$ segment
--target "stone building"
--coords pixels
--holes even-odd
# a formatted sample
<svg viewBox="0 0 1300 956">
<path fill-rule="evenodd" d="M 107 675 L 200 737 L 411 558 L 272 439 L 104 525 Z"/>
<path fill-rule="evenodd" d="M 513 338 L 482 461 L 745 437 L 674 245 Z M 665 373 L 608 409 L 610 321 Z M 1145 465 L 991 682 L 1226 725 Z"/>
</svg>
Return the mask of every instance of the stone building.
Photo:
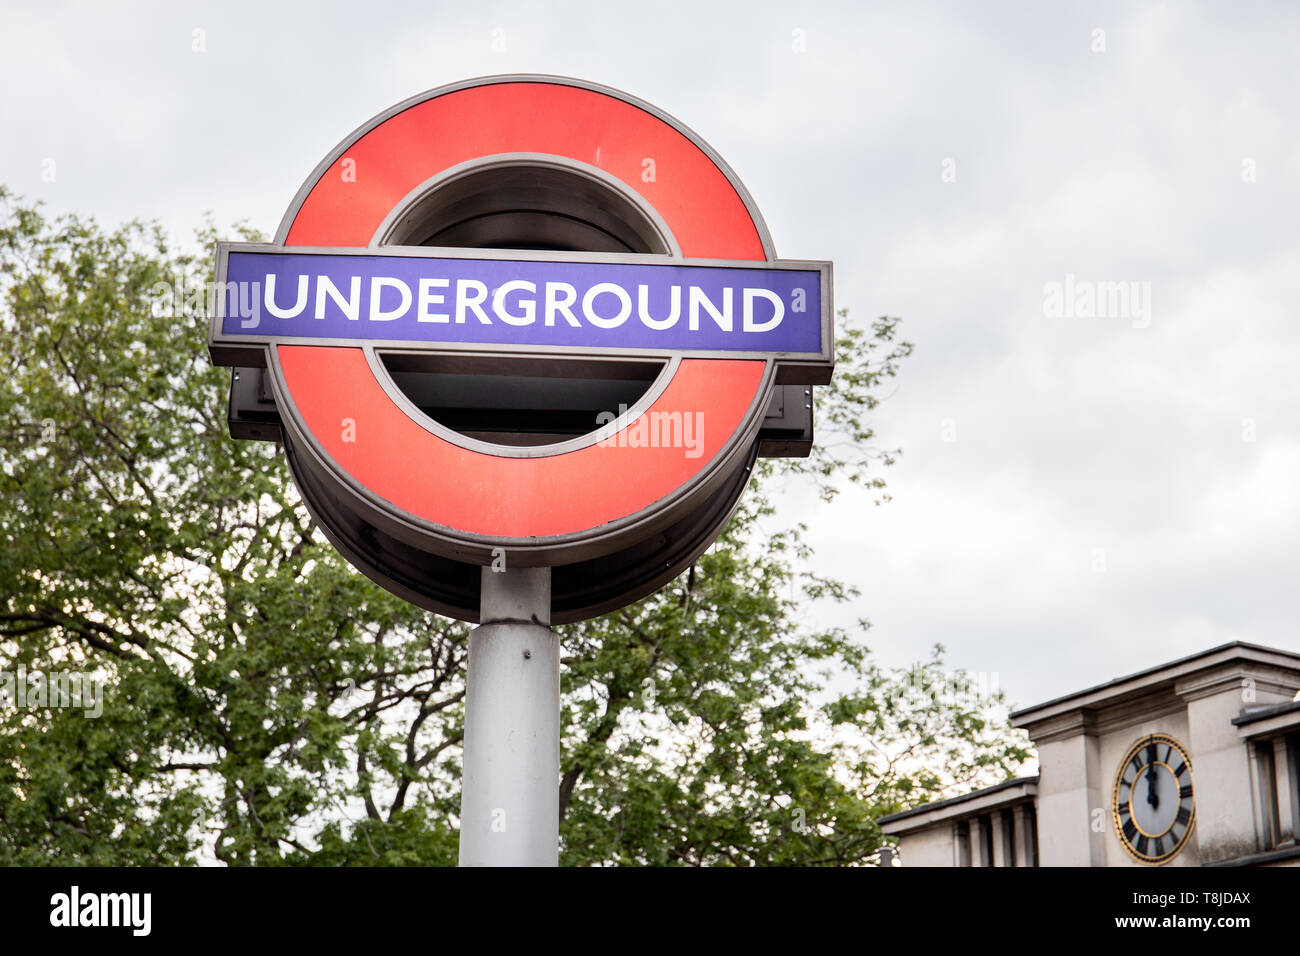
<svg viewBox="0 0 1300 956">
<path fill-rule="evenodd" d="M 1300 865 L 1300 654 L 1236 641 L 1012 713 L 1012 725 L 1026 730 L 1037 749 L 1040 773 L 881 818 L 882 831 L 897 838 L 900 862 L 906 866 L 1144 866 Z"/>
</svg>

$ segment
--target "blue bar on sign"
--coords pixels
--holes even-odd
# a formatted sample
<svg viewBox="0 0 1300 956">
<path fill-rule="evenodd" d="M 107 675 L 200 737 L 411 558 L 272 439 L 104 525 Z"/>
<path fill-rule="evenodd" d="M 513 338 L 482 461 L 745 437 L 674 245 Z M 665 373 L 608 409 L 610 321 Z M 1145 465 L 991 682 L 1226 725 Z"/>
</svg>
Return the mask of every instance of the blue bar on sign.
<svg viewBox="0 0 1300 956">
<path fill-rule="evenodd" d="M 815 265 L 776 268 L 716 265 L 442 257 L 314 252 L 253 252 L 230 249 L 226 261 L 222 336 L 387 341 L 438 344 L 794 353 L 822 354 L 822 274 Z"/>
</svg>

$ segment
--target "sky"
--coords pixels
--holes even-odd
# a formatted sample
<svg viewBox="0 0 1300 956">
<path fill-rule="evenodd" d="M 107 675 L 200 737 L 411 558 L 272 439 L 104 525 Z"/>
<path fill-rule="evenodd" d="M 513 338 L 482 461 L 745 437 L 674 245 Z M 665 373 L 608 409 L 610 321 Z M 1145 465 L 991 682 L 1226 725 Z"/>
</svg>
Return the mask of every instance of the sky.
<svg viewBox="0 0 1300 956">
<path fill-rule="evenodd" d="M 906 665 L 942 642 L 948 665 L 976 672 L 1023 707 L 1234 639 L 1298 650 L 1300 422 L 1292 379 L 1300 363 L 1300 253 L 1300 8 L 1282 3 L 504 3 L 0 3 L 0 183 L 56 212 L 79 212 L 110 226 L 130 218 L 155 219 L 183 240 L 209 215 L 232 236 L 237 220 L 271 234 L 306 175 L 350 130 L 403 98 L 469 76 L 521 72 L 569 75 L 626 90 L 670 113 L 702 135 L 735 169 L 760 207 L 781 256 L 834 261 L 836 302 L 855 324 L 891 314 L 915 348 L 875 415 L 879 446 L 903 451 L 888 473 L 890 503 L 850 490 L 828 505 L 807 493 L 782 499 L 790 521 L 806 521 L 816 567 L 861 589 L 851 605 L 812 611 L 811 623 L 873 622 L 866 640 L 884 664 Z"/>
</svg>

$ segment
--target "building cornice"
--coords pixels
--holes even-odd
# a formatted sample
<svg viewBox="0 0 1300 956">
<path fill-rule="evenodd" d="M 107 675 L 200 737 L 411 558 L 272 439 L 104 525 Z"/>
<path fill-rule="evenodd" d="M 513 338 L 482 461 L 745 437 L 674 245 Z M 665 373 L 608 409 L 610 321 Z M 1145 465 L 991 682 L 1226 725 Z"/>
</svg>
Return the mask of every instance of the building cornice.
<svg viewBox="0 0 1300 956">
<path fill-rule="evenodd" d="M 879 818 L 877 822 L 883 832 L 893 836 L 901 836 L 945 822 L 1010 806 L 1036 797 L 1038 776 L 1014 779 L 958 796 L 927 804 Z"/>
<path fill-rule="evenodd" d="M 1246 741 L 1300 730 L 1300 700 L 1281 704 L 1245 710 L 1231 721 L 1237 727 L 1239 736 Z"/>
<path fill-rule="evenodd" d="M 1247 661 L 1232 661 L 1210 670 L 1190 675 L 1176 682 L 1177 693 L 1186 701 L 1192 701 L 1220 694 L 1227 690 L 1244 690 L 1248 688 L 1256 693 L 1265 692 L 1286 695 L 1293 693 L 1296 685 L 1296 674 L 1294 669 L 1280 668 L 1266 664 Z"/>
<path fill-rule="evenodd" d="M 1290 846 L 1262 852 L 1203 864 L 1208 868 L 1250 866 L 1256 866 L 1283 863 L 1287 861 L 1300 858 L 1300 846 Z"/>
<path fill-rule="evenodd" d="M 1113 708 L 1161 693 L 1185 701 L 1222 691 L 1233 682 L 1249 678 L 1256 681 L 1256 688 L 1280 692 L 1300 686 L 1300 654 L 1241 642 L 1233 642 L 1011 713 L 1013 727 L 1027 729 L 1036 741 L 1046 734 L 1054 738 L 1070 735 L 1061 732 L 1056 721 L 1064 718 L 1067 726 L 1070 713 L 1092 713 L 1096 721 L 1103 708 L 1108 712 Z M 1103 722 L 1111 725 L 1110 713 L 1105 713 Z M 1142 711 L 1140 703 L 1133 712 Z M 1157 711 L 1168 704 L 1156 705 Z M 1258 687 L 1262 679 L 1267 686 Z"/>
</svg>

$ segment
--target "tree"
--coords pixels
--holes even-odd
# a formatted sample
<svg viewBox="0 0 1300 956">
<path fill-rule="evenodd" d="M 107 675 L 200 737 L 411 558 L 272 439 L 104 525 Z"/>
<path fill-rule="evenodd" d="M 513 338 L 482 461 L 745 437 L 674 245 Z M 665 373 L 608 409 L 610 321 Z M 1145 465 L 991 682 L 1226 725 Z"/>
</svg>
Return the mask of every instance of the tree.
<svg viewBox="0 0 1300 956">
<path fill-rule="evenodd" d="M 52 220 L 0 190 L 0 673 L 82 681 L 77 706 L 49 706 L 55 691 L 0 712 L 0 863 L 174 864 L 209 854 L 228 864 L 454 864 L 468 627 L 407 606 L 348 567 L 312 524 L 276 447 L 229 439 L 224 418 L 229 373 L 208 362 L 203 320 L 212 228 L 199 234 L 200 255 L 172 250 L 158 227 L 132 223 L 110 231 L 74 216 Z M 896 319 L 843 336 L 835 388 L 819 391 L 819 428 L 838 435 L 804 462 L 765 465 L 719 542 L 671 586 L 622 611 L 563 629 L 562 853 L 566 864 L 800 864 L 867 862 L 881 845 L 875 818 L 961 786 L 1004 778 L 1027 756 L 1024 741 L 1008 731 L 994 700 L 958 693 L 937 655 L 909 673 L 892 673 L 874 665 L 857 632 L 807 627 L 800 618 L 810 602 L 851 600 L 851 589 L 808 572 L 801 528 L 778 528 L 768 490 L 781 481 L 813 481 L 830 497 L 844 478 L 883 490 L 867 424 L 878 393 L 911 347 L 896 340 Z M 85 689 L 104 685 L 100 717 Z"/>
</svg>

